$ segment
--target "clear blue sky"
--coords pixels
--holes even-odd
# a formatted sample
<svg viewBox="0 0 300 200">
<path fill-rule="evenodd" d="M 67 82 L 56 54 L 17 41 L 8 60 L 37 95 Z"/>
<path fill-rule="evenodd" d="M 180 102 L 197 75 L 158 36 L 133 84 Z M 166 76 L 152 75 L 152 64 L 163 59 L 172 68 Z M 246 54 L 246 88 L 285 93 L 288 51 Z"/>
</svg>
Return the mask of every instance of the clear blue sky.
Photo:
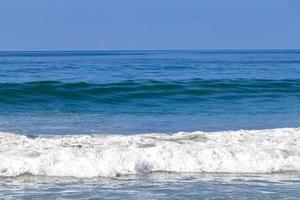
<svg viewBox="0 0 300 200">
<path fill-rule="evenodd" d="M 148 49 L 300 49 L 300 0 L 0 0 L 0 50 L 125 50 Z"/>
</svg>

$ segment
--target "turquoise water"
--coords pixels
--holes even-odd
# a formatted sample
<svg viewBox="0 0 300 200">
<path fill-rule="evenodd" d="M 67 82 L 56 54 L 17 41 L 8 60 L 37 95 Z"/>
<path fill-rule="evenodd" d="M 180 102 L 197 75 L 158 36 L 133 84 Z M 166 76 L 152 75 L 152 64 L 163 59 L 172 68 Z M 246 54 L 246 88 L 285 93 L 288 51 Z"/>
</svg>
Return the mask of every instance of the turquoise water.
<svg viewBox="0 0 300 200">
<path fill-rule="evenodd" d="M 298 50 L 279 50 L 277 51 L 105 51 L 77 52 L 0 52 L 0 193 L 8 198 L 37 198 L 50 199 L 65 198 L 148 199 L 299 199 L 300 142 L 300 54 Z M 258 131 L 241 131 L 241 129 Z"/>
</svg>

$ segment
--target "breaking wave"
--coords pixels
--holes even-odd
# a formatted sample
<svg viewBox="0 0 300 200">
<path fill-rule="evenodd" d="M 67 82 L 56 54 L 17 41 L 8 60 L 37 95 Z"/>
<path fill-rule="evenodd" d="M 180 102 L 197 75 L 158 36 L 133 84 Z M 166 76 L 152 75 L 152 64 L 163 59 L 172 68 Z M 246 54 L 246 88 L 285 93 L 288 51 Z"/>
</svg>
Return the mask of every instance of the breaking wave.
<svg viewBox="0 0 300 200">
<path fill-rule="evenodd" d="M 131 174 L 141 174 L 155 172 L 231 173 L 272 173 L 277 172 L 300 171 L 300 128 L 284 128 L 280 129 L 250 130 L 215 132 L 180 132 L 172 135 L 164 134 L 122 135 L 70 135 L 60 136 L 56 135 L 40 136 L 29 136 L 11 133 L 0 133 L 0 176 L 15 176 L 26 174 L 49 176 L 98 177 L 113 177 Z"/>
</svg>

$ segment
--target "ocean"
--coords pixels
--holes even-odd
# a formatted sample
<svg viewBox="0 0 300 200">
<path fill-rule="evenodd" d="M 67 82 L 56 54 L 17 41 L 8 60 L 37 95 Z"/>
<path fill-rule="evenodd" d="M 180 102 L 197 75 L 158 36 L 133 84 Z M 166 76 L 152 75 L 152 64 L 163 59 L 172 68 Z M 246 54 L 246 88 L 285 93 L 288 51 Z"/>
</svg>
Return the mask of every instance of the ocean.
<svg viewBox="0 0 300 200">
<path fill-rule="evenodd" d="M 0 197 L 7 199 L 185 199 L 300 199 L 300 50 L 267 50 L 223 51 L 73 51 L 15 52 L 0 52 Z"/>
</svg>

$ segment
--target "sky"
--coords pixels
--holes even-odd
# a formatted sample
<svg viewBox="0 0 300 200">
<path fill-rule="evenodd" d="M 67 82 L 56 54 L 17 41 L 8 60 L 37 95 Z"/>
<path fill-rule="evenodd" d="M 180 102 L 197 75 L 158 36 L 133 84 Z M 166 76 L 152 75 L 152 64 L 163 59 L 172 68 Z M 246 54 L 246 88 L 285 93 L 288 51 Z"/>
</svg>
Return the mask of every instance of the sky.
<svg viewBox="0 0 300 200">
<path fill-rule="evenodd" d="M 187 50 L 238 49 L 300 49 L 300 0 L 295 0 L 0 0 L 0 51 L 49 50 Z"/>
</svg>

